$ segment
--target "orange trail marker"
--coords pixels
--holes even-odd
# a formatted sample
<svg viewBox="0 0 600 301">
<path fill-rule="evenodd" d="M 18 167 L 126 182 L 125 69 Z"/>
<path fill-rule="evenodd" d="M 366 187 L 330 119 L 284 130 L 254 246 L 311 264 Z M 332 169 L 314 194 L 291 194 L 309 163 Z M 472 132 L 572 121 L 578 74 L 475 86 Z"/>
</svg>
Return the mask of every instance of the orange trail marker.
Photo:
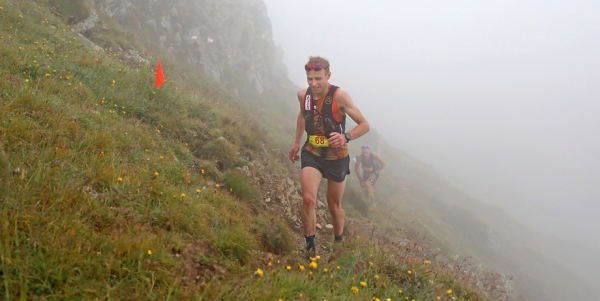
<svg viewBox="0 0 600 301">
<path fill-rule="evenodd" d="M 160 60 L 158 60 L 158 63 L 156 75 L 155 85 L 158 89 L 163 84 L 165 80 Z"/>
</svg>

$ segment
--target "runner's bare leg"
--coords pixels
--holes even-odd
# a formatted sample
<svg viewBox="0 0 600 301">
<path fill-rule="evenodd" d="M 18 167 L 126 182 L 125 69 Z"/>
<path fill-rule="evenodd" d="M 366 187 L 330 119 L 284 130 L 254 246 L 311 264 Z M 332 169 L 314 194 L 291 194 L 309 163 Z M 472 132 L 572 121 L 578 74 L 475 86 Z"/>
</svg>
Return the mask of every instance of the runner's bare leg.
<svg viewBox="0 0 600 301">
<path fill-rule="evenodd" d="M 316 215 L 315 208 L 318 188 L 322 177 L 321 172 L 312 167 L 304 167 L 301 171 L 301 181 L 303 202 L 301 212 L 301 217 L 305 236 L 311 236 L 316 234 Z"/>
<path fill-rule="evenodd" d="M 334 229 L 334 235 L 339 236 L 343 234 L 344 220 L 344 212 L 341 206 L 346 180 L 340 183 L 328 179 L 327 200 L 328 206 L 330 213 L 332 217 L 332 222 Z"/>
</svg>

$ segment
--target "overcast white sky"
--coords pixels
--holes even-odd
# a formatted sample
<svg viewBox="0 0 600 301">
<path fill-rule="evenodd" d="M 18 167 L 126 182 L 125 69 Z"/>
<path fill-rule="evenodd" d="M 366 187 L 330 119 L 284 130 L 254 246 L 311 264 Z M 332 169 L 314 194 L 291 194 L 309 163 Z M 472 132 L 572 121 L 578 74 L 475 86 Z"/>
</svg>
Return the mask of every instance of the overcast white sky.
<svg viewBox="0 0 600 301">
<path fill-rule="evenodd" d="M 600 128 L 600 1 L 433 1 L 265 0 L 272 21 L 275 43 L 282 46 L 291 79 L 299 86 L 306 86 L 303 67 L 309 55 L 323 55 L 332 63 L 332 82 L 348 91 L 374 128 L 385 136 L 387 140 L 434 167 L 459 188 L 484 201 L 498 204 L 519 220 L 535 229 L 566 238 L 600 245 Z"/>
</svg>

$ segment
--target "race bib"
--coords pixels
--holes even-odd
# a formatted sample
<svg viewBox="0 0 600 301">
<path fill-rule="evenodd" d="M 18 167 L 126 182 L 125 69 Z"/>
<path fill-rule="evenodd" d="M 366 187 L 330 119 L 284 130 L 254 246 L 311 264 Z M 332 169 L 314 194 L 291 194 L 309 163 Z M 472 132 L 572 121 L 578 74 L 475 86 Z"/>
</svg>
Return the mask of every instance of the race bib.
<svg viewBox="0 0 600 301">
<path fill-rule="evenodd" d="M 309 137 L 309 143 L 313 145 L 315 147 L 328 147 L 329 145 L 328 139 L 325 136 L 311 135 Z"/>
</svg>

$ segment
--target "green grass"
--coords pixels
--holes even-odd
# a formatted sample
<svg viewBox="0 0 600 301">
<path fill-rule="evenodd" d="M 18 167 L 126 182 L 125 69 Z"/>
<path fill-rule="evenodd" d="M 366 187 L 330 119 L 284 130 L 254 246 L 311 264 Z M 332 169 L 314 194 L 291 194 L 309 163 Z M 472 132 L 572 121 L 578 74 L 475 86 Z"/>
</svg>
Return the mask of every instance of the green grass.
<svg viewBox="0 0 600 301">
<path fill-rule="evenodd" d="M 43 2 L 11 2 L 0 0 L 0 202 L 0 300 L 93 300 L 97 299 L 174 300 L 302 299 L 363 300 L 373 297 L 398 299 L 407 297 L 419 300 L 454 297 L 458 300 L 484 300 L 454 280 L 437 277 L 435 265 L 425 265 L 419 260 L 391 256 L 394 246 L 375 245 L 359 237 L 337 248 L 338 259 L 329 263 L 318 263 L 318 269 L 311 270 L 307 262 L 294 256 L 294 233 L 283 219 L 260 209 L 260 192 L 251 178 L 234 168 L 248 166 L 252 160 L 263 156 L 263 146 L 283 144 L 284 136 L 270 137 L 290 129 L 260 122 L 227 94 L 211 88 L 212 84 L 185 72 L 174 63 L 169 70 L 176 73 L 158 90 L 153 85 L 153 66 L 130 64 L 118 53 L 95 52 L 64 24 L 66 14 L 81 19 L 89 8 L 86 1 L 50 1 L 61 13 L 62 17 L 54 16 Z M 274 157 L 265 159 L 271 163 L 267 171 L 283 174 Z M 127 35 L 123 28 L 104 36 L 107 42 L 111 34 Z M 263 277 L 253 274 L 259 267 L 264 271 Z M 461 294 L 446 294 L 448 288 Z M 176 61 L 165 56 L 165 64 Z M 300 263 L 306 267 L 305 271 L 297 270 Z M 214 182 L 226 185 L 215 189 Z M 366 281 L 369 285 L 361 287 L 359 281 Z M 354 285 L 359 289 L 355 295 L 351 289 Z M 112 22 L 108 28 L 119 28 Z"/>
</svg>

